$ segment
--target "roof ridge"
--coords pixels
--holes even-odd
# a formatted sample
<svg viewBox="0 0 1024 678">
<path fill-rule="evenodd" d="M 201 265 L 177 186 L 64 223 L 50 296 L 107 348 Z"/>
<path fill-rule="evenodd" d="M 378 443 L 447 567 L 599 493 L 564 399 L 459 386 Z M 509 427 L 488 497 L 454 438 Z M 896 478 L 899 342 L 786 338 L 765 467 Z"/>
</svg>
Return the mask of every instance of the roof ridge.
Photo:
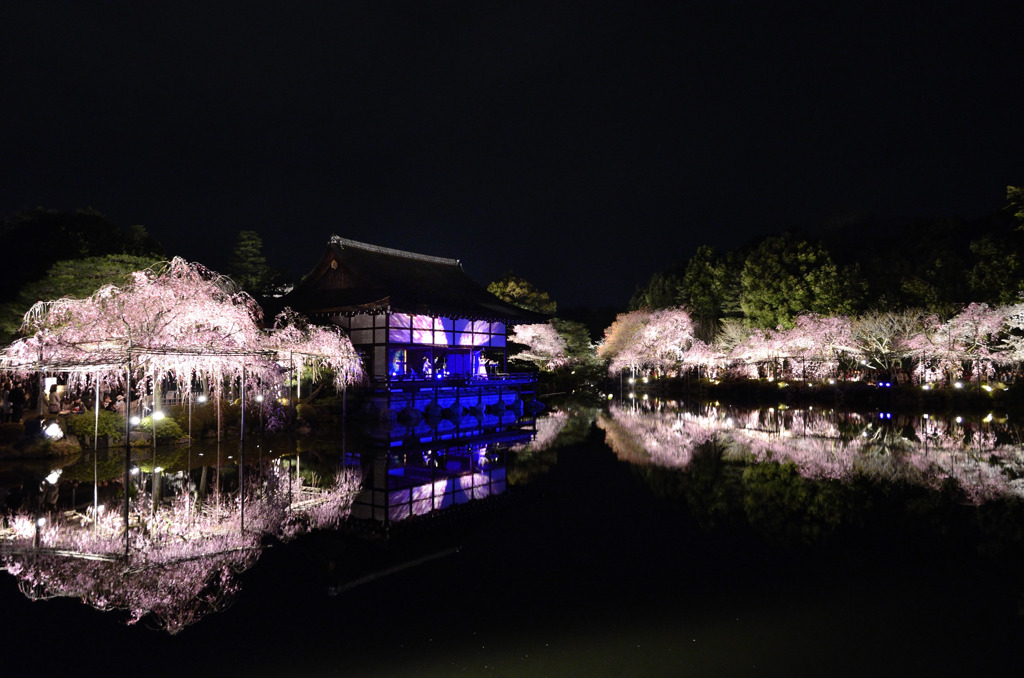
<svg viewBox="0 0 1024 678">
<path fill-rule="evenodd" d="M 336 244 L 343 248 L 348 247 L 365 250 L 381 254 L 418 260 L 433 263 L 458 266 L 461 269 L 461 261 L 457 259 L 446 258 L 422 254 L 401 250 L 365 243 L 341 237 L 333 234 L 329 243 Z"/>
</svg>

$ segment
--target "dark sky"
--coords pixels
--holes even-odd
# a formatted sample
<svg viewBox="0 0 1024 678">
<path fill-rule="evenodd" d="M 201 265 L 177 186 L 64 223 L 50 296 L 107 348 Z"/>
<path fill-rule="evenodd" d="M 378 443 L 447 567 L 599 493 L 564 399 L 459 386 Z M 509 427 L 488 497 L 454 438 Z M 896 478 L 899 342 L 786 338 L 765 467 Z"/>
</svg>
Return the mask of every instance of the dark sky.
<svg viewBox="0 0 1024 678">
<path fill-rule="evenodd" d="M 462 260 L 467 272 L 483 284 L 511 269 L 550 292 L 561 306 L 625 304 L 637 284 L 706 243 L 728 250 L 753 236 L 791 227 L 813 227 L 834 214 L 853 210 L 885 218 L 905 216 L 983 216 L 1003 207 L 1006 185 L 1024 182 L 1023 44 L 1021 3 L 709 2 L 344 2 L 47 2 L 33 0 L 0 5 L 0 216 L 39 206 L 68 210 L 91 205 L 122 225 L 144 224 L 173 254 L 221 267 L 239 229 L 261 232 L 271 264 L 302 274 L 315 264 L 330 234 Z"/>
</svg>

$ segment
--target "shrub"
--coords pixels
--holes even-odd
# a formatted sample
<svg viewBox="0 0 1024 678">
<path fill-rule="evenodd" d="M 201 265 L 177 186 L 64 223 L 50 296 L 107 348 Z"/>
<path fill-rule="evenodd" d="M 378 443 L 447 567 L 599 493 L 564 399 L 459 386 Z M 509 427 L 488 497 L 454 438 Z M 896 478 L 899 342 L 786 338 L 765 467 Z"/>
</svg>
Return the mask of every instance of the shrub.
<svg viewBox="0 0 1024 678">
<path fill-rule="evenodd" d="M 78 415 L 69 415 L 66 420 L 68 430 L 81 439 L 87 438 L 91 439 L 96 430 L 100 438 L 108 436 L 115 440 L 120 440 L 123 436 L 125 424 L 124 418 L 117 413 L 106 410 L 99 410 L 98 428 L 97 430 L 95 412 L 89 412 Z"/>
<path fill-rule="evenodd" d="M 184 433 L 178 423 L 172 419 L 167 417 L 157 420 L 156 427 L 156 438 L 158 442 L 170 440 L 176 440 L 182 437 Z M 142 419 L 138 427 L 142 431 L 149 433 L 153 431 L 153 421 L 151 417 L 147 417 Z"/>
</svg>

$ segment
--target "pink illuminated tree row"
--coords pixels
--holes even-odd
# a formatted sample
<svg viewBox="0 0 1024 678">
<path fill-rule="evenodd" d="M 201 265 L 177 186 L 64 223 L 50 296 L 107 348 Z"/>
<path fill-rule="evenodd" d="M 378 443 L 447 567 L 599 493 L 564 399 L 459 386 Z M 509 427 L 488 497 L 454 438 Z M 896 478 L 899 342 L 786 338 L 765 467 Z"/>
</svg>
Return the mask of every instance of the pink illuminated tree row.
<svg viewBox="0 0 1024 678">
<path fill-rule="evenodd" d="M 706 368 L 708 376 L 723 372 L 746 377 L 770 376 L 792 378 L 821 379 L 837 373 L 843 364 L 890 375 L 911 365 L 909 373 L 916 381 L 931 381 L 939 378 L 992 377 L 997 365 L 1024 362 L 1024 304 L 998 307 L 972 303 L 947 320 L 913 311 L 868 313 L 855 318 L 806 314 L 796 317 L 793 327 L 770 330 L 738 328 L 735 323 L 726 323 L 712 345 L 696 339 L 689 314 L 682 308 L 622 313 L 606 331 L 604 341 L 598 348 L 598 356 L 608 361 L 611 375 L 626 370 L 645 373 L 670 374 L 693 367 Z"/>
</svg>

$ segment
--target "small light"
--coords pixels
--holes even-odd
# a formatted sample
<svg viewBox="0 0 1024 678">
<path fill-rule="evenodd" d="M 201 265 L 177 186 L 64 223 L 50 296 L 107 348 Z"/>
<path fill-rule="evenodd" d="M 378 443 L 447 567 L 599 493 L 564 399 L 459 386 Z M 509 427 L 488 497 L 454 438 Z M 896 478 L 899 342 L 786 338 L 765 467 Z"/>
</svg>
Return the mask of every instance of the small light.
<svg viewBox="0 0 1024 678">
<path fill-rule="evenodd" d="M 256 395 L 256 402 L 261 403 L 262 403 L 264 399 L 262 395 L 258 395 L 257 397 Z"/>
<path fill-rule="evenodd" d="M 154 470 L 155 473 L 161 473 L 164 471 L 163 467 L 157 466 Z"/>
<path fill-rule="evenodd" d="M 962 418 L 961 416 L 957 416 L 955 419 L 956 423 L 962 423 Z"/>
<path fill-rule="evenodd" d="M 136 475 L 139 473 L 139 469 L 136 465 L 136 467 L 132 467 L 131 472 L 130 470 L 131 475 Z"/>
<path fill-rule="evenodd" d="M 628 383 L 631 384 L 631 385 L 635 383 L 635 379 L 631 377 L 631 378 L 628 379 Z"/>
<path fill-rule="evenodd" d="M 648 383 L 648 377 L 644 376 L 642 380 L 643 382 L 644 383 Z"/>
<path fill-rule="evenodd" d="M 45 479 L 48 484 L 54 485 L 58 482 L 59 478 L 62 473 L 63 469 L 57 469 L 48 474 Z"/>
<path fill-rule="evenodd" d="M 162 420 L 166 417 L 162 411 L 157 411 L 153 413 L 152 418 L 157 421 Z"/>
<path fill-rule="evenodd" d="M 634 399 L 635 397 L 635 393 L 631 392 L 629 394 L 629 398 Z"/>
<path fill-rule="evenodd" d="M 930 384 L 923 384 L 922 386 L 922 390 L 930 390 Z"/>
<path fill-rule="evenodd" d="M 53 422 L 44 429 L 46 436 L 52 440 L 58 440 L 64 437 L 63 432 L 57 422 Z"/>
<path fill-rule="evenodd" d="M 205 395 L 200 395 L 196 398 L 199 403 L 203 403 L 207 402 L 207 396 Z"/>
<path fill-rule="evenodd" d="M 963 383 L 959 381 L 958 381 L 954 383 L 955 388 L 959 389 L 963 388 Z"/>
<path fill-rule="evenodd" d="M 46 522 L 46 518 L 40 517 L 38 519 L 36 523 L 38 527 L 42 527 L 45 526 Z"/>
<path fill-rule="evenodd" d="M 137 416 L 132 416 L 129 421 L 131 425 L 135 426 L 139 425 L 140 421 L 141 421 L 139 417 Z"/>
</svg>

